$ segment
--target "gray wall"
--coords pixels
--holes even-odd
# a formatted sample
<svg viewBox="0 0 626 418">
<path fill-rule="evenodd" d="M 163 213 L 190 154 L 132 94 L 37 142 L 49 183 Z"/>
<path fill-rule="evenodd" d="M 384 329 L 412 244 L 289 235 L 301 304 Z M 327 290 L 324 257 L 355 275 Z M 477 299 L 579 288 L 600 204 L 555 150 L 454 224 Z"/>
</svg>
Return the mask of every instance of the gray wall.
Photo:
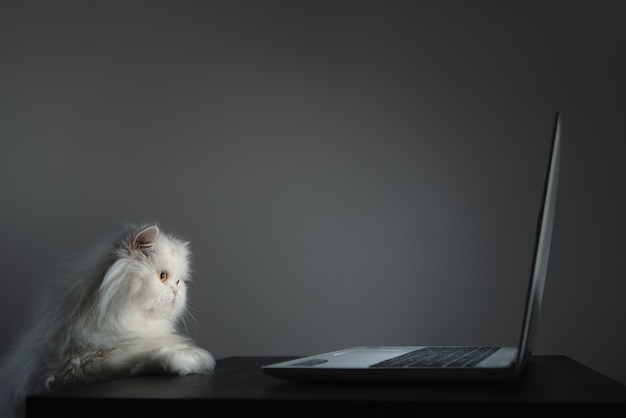
<svg viewBox="0 0 626 418">
<path fill-rule="evenodd" d="M 219 358 L 242 355 L 300 355 L 358 344 L 476 343 L 517 344 L 554 112 L 564 112 L 561 184 L 543 318 L 538 337 L 538 354 L 565 354 L 626 384 L 626 360 L 609 361 L 626 349 L 625 312 L 625 156 L 624 2 L 542 2 L 458 1 L 371 2 L 53 1 L 4 2 L 0 7 L 0 191 L 0 251 L 2 255 L 1 330 L 3 343 L 12 341 L 23 326 L 41 272 L 61 258 L 109 234 L 127 221 L 154 221 L 191 242 L 195 275 L 191 290 L 192 336 Z"/>
</svg>

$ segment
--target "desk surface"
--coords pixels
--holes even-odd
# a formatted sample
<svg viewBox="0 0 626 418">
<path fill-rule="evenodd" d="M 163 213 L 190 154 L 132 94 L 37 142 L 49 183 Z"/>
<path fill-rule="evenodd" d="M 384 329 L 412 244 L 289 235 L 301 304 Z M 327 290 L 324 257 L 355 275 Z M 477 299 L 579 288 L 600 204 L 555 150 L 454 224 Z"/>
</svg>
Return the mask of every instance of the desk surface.
<svg viewBox="0 0 626 418">
<path fill-rule="evenodd" d="M 145 417 L 167 416 L 185 417 L 214 416 L 222 407 L 234 414 L 247 412 L 277 414 L 285 412 L 298 416 L 322 414 L 326 416 L 350 408 L 350 413 L 381 411 L 387 417 L 398 413 L 435 411 L 439 413 L 457 411 L 495 415 L 517 416 L 531 412 L 533 416 L 568 411 L 590 411 L 596 415 L 605 410 L 613 415 L 626 416 L 626 386 L 565 356 L 534 356 L 520 381 L 512 384 L 398 384 L 336 384 L 287 382 L 265 375 L 261 370 L 262 365 L 285 360 L 290 357 L 234 357 L 218 360 L 216 369 L 209 374 L 179 377 L 157 376 L 136 377 L 88 385 L 27 398 L 27 417 L 50 417 L 52 412 L 61 412 L 64 417 L 110 417 L 137 416 L 137 410 Z"/>
</svg>

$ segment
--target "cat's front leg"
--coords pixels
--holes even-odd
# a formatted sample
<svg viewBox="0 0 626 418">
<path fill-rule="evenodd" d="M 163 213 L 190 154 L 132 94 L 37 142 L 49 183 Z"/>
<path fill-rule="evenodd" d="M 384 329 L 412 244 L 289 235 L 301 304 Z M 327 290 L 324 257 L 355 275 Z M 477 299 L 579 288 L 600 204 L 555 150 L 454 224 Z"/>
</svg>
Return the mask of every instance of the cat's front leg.
<svg viewBox="0 0 626 418">
<path fill-rule="evenodd" d="M 158 349 L 153 353 L 153 360 L 158 363 L 161 368 L 166 372 L 180 375 L 184 375 L 209 372 L 215 368 L 215 360 L 209 352 L 197 346 L 182 343 L 172 346 L 165 346 Z"/>
</svg>

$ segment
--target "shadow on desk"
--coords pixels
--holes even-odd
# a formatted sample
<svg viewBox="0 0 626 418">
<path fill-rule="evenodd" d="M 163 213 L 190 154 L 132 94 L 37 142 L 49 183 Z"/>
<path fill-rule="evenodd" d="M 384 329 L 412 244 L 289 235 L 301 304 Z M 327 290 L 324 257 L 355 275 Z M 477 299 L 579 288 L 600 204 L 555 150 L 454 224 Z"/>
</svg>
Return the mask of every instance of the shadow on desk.
<svg viewBox="0 0 626 418">
<path fill-rule="evenodd" d="M 369 416 L 382 414 L 386 417 L 430 412 L 443 413 L 459 412 L 492 416 L 546 416 L 566 412 L 587 412 L 603 416 L 626 416 L 626 386 L 565 356 L 534 356 L 520 382 L 504 384 L 459 384 L 305 383 L 283 381 L 266 375 L 261 370 L 261 366 L 289 359 L 288 357 L 232 357 L 218 360 L 216 369 L 209 374 L 179 377 L 149 376 L 123 379 L 78 387 L 26 398 L 26 418 L 47 417 L 59 413 L 65 418 L 76 417 L 213 417 L 226 411 L 228 415 L 252 415 L 327 416 L 353 414 Z"/>
</svg>

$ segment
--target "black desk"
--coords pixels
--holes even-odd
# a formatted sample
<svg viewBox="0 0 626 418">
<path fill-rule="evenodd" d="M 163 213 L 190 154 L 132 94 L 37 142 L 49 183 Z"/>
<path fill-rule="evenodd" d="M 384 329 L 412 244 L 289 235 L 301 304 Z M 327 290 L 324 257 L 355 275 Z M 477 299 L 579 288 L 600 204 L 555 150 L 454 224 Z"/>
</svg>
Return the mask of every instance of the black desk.
<svg viewBox="0 0 626 418">
<path fill-rule="evenodd" d="M 131 378 L 89 385 L 27 398 L 27 417 L 50 417 L 57 412 L 65 418 L 76 417 L 202 417 L 251 415 L 257 416 L 287 415 L 296 417 L 305 416 L 353 415 L 368 416 L 379 414 L 386 417 L 408 413 L 415 416 L 432 410 L 440 414 L 454 411 L 485 416 L 546 416 L 564 412 L 576 412 L 591 413 L 595 416 L 626 416 L 626 386 L 565 356 L 534 356 L 520 382 L 504 385 L 445 385 L 409 384 L 395 385 L 373 384 L 345 384 L 297 383 L 282 381 L 266 375 L 259 369 L 262 365 L 286 360 L 286 357 L 233 357 L 219 360 L 216 369 L 211 374 L 180 377 L 151 376 Z"/>
</svg>

